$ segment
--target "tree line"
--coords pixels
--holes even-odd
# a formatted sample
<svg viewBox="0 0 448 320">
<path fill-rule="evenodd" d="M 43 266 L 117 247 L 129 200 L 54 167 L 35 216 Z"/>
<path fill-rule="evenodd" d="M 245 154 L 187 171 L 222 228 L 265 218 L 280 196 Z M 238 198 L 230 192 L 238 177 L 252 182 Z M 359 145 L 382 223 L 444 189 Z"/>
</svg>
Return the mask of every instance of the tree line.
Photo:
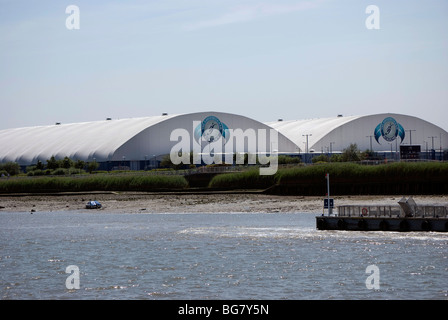
<svg viewBox="0 0 448 320">
<path fill-rule="evenodd" d="M 366 150 L 363 152 L 359 150 L 357 144 L 351 144 L 340 153 L 335 153 L 330 156 L 326 154 L 322 154 L 318 156 L 313 157 L 312 160 L 313 163 L 324 162 L 356 162 L 366 160 L 378 160 L 378 158 L 374 152 L 370 150 Z"/>
<path fill-rule="evenodd" d="M 40 160 L 34 165 L 27 166 L 25 169 L 25 173 L 29 176 L 52 175 L 58 175 L 77 174 L 89 172 L 90 173 L 98 169 L 99 165 L 96 161 L 88 162 L 80 160 L 73 160 L 66 156 L 62 159 L 57 160 L 53 155 L 50 159 L 46 160 L 45 164 Z M 0 164 L 0 176 L 4 177 L 7 176 L 14 176 L 22 173 L 20 165 L 15 162 L 8 162 L 6 163 Z"/>
<path fill-rule="evenodd" d="M 335 153 L 330 156 L 326 154 L 321 154 L 317 156 L 313 156 L 311 161 L 314 163 L 325 162 L 356 162 L 364 160 L 376 160 L 374 151 L 366 150 L 363 152 L 359 150 L 357 144 L 351 144 L 340 153 Z M 177 170 L 195 167 L 195 165 L 186 165 L 182 163 L 176 165 L 172 163 L 170 155 L 169 154 L 164 156 L 160 164 L 160 168 L 171 168 Z M 298 156 L 282 155 L 278 155 L 277 161 L 279 165 L 284 164 L 297 164 L 302 163 L 302 159 Z M 260 164 L 258 156 L 246 153 L 240 154 L 237 153 L 233 155 L 233 164 L 238 163 L 236 158 L 240 156 L 244 159 L 241 164 L 246 165 L 254 163 L 249 161 L 250 156 L 256 157 L 255 164 Z M 190 159 L 190 163 L 193 163 L 193 152 L 189 152 Z M 223 161 L 222 165 L 233 165 Z"/>
<path fill-rule="evenodd" d="M 62 159 L 57 160 L 53 155 L 51 158 L 47 160 L 45 166 L 39 159 L 36 165 L 26 167 L 26 172 L 28 176 L 47 175 L 57 175 L 76 174 L 88 172 L 91 173 L 99 168 L 99 164 L 95 161 L 87 162 L 80 160 L 73 160 L 66 156 Z"/>
</svg>

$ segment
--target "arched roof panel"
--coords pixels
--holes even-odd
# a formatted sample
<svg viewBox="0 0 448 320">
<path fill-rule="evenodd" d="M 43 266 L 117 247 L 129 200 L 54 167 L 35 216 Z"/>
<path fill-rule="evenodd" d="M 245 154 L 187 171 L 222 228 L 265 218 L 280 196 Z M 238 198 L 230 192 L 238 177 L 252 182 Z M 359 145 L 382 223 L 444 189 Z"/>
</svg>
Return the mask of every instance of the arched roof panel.
<svg viewBox="0 0 448 320">
<path fill-rule="evenodd" d="M 99 161 L 106 161 L 113 153 L 118 148 L 127 141 L 140 132 L 148 127 L 172 117 L 167 115 L 142 118 L 138 118 L 111 120 L 66 124 L 47 126 L 41 126 L 1 130 L 0 135 L 1 154 L 0 161 L 4 162 L 9 161 L 14 161 L 23 164 L 35 163 L 39 160 L 43 161 L 54 156 L 58 158 L 67 156 L 74 159 L 81 159 L 85 160 L 95 158 Z"/>
<path fill-rule="evenodd" d="M 306 151 L 307 134 L 308 136 L 308 145 L 309 149 L 312 149 L 313 145 L 327 135 L 328 133 L 336 128 L 340 127 L 349 122 L 359 118 L 359 116 L 351 116 L 347 117 L 338 117 L 314 119 L 279 121 L 266 123 L 284 135 L 295 143 L 302 151 Z"/>
<path fill-rule="evenodd" d="M 341 151 L 346 148 L 351 144 L 355 142 L 360 150 L 366 150 L 372 148 L 373 151 L 382 152 L 399 151 L 400 144 L 407 145 L 420 145 L 423 152 L 426 148 L 426 146 L 430 140 L 430 148 L 432 148 L 432 140 L 436 141 L 435 149 L 444 149 L 448 148 L 448 133 L 441 128 L 429 122 L 417 117 L 407 115 L 390 113 L 385 113 L 361 116 L 341 116 L 329 118 L 302 120 L 297 120 L 270 122 L 268 124 L 282 133 L 300 147 L 302 151 L 306 151 L 306 140 L 308 134 L 308 147 L 310 152 L 327 152 L 332 145 L 332 151 Z M 375 130 L 386 118 L 392 118 L 403 127 L 404 135 L 404 140 L 398 137 L 389 142 L 381 137 L 375 137 Z"/>
<path fill-rule="evenodd" d="M 67 156 L 73 159 L 88 161 L 95 159 L 99 162 L 125 160 L 136 161 L 159 155 L 170 153 L 171 148 L 176 142 L 170 141 L 170 133 L 177 128 L 183 128 L 192 134 L 194 130 L 193 125 L 194 121 L 200 122 L 208 117 L 217 116 L 228 128 L 253 129 L 272 129 L 267 125 L 247 117 L 233 114 L 218 112 L 200 112 L 176 115 L 167 115 L 137 118 L 99 121 L 10 129 L 0 131 L 0 162 L 12 161 L 24 165 L 35 163 L 39 160 L 43 162 L 54 156 L 59 159 Z M 295 144 L 283 135 L 279 134 L 279 146 L 275 147 L 278 151 L 285 150 L 292 153 L 296 148 Z"/>
</svg>

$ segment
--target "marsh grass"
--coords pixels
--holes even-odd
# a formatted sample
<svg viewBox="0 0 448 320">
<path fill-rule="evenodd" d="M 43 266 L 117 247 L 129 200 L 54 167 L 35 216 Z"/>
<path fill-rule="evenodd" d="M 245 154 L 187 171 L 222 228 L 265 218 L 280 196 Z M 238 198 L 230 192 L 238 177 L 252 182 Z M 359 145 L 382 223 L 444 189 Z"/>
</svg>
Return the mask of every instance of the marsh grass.
<svg viewBox="0 0 448 320">
<path fill-rule="evenodd" d="M 168 176 L 146 175 L 142 176 L 134 175 L 125 176 L 117 175 L 87 175 L 89 176 L 71 177 L 38 177 L 14 179 L 8 179 L 0 180 L 0 193 L 31 193 L 54 192 L 70 192 L 93 191 L 151 191 L 163 189 L 183 189 L 188 187 L 188 183 L 183 176 Z"/>
<path fill-rule="evenodd" d="M 210 183 L 210 187 L 217 188 L 262 189 L 272 186 L 277 186 L 277 193 L 285 194 L 321 195 L 326 193 L 326 184 L 325 175 L 329 172 L 333 194 L 420 194 L 442 194 L 448 192 L 448 163 L 429 162 L 415 163 L 396 163 L 376 165 L 363 165 L 355 163 L 326 163 L 309 166 L 303 166 L 281 169 L 273 176 L 259 176 L 258 169 L 240 173 L 226 174 L 215 176 Z"/>
<path fill-rule="evenodd" d="M 411 163 L 400 162 L 380 165 L 363 165 L 355 163 L 326 163 L 280 169 L 273 175 L 260 175 L 258 167 L 237 173 L 227 173 L 214 176 L 209 183 L 208 188 L 229 190 L 236 189 L 269 189 L 275 194 L 326 195 L 326 173 L 330 174 L 331 195 L 354 194 L 448 194 L 448 163 L 433 162 Z M 150 175 L 139 173 L 114 174 L 106 173 L 91 175 L 86 175 L 23 177 L 5 178 L 0 179 L 0 193 L 32 193 L 55 192 L 108 191 L 146 191 L 169 190 L 181 190 L 189 187 L 187 180 L 182 175 Z"/>
<path fill-rule="evenodd" d="M 235 173 L 230 173 L 220 174 L 212 178 L 209 184 L 210 188 L 240 189 L 264 189 L 269 187 L 276 183 L 278 178 L 277 174 L 273 175 L 259 175 L 259 168 L 246 171 Z"/>
</svg>

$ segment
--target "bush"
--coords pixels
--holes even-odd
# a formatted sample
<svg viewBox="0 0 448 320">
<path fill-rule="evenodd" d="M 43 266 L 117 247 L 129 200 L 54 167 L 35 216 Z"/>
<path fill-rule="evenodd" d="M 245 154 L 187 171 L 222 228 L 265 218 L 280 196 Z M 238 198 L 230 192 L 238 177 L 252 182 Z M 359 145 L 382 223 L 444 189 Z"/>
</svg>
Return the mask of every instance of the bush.
<svg viewBox="0 0 448 320">
<path fill-rule="evenodd" d="M 31 173 L 36 170 L 40 170 L 47 175 L 52 174 L 56 175 L 75 174 L 83 172 L 86 165 L 86 163 L 80 160 L 74 161 L 67 157 L 67 156 L 60 160 L 56 160 L 54 156 L 46 161 L 46 166 L 39 160 L 36 165 L 31 165 L 26 167 L 26 171 L 28 176 L 41 175 L 41 173 Z M 93 165 L 88 169 L 95 170 L 99 166 L 94 162 L 97 165 Z M 64 170 L 66 171 L 61 171 L 60 169 Z M 20 168 L 20 166 L 16 165 Z"/>
<path fill-rule="evenodd" d="M 85 171 L 81 169 L 73 167 L 70 167 L 68 170 L 68 174 L 72 175 L 77 174 L 85 173 Z"/>
<path fill-rule="evenodd" d="M 9 174 L 11 176 L 18 175 L 20 172 L 20 167 L 18 163 L 12 162 L 6 162 L 8 163 L 0 164 L 0 171 L 5 171 L 6 173 L 5 175 Z"/>
<path fill-rule="evenodd" d="M 34 169 L 33 171 L 29 171 L 27 174 L 27 176 L 40 176 L 44 175 L 45 172 L 43 170 L 39 169 Z"/>
<path fill-rule="evenodd" d="M 57 169 L 56 169 L 53 171 L 52 172 L 53 175 L 66 175 L 68 172 L 68 170 L 63 168 L 59 168 Z"/>
<path fill-rule="evenodd" d="M 329 157 L 327 155 L 323 154 L 320 155 L 312 158 L 312 163 L 328 162 L 329 161 Z"/>
<path fill-rule="evenodd" d="M 217 175 L 213 177 L 209 184 L 210 189 L 211 188 L 242 189 L 264 189 L 269 187 L 273 185 L 277 182 L 277 175 L 260 175 L 258 168 L 238 173 L 226 173 Z"/>
<path fill-rule="evenodd" d="M 301 163 L 301 158 L 297 157 L 293 157 L 284 155 L 278 155 L 278 164 L 294 164 Z"/>
</svg>

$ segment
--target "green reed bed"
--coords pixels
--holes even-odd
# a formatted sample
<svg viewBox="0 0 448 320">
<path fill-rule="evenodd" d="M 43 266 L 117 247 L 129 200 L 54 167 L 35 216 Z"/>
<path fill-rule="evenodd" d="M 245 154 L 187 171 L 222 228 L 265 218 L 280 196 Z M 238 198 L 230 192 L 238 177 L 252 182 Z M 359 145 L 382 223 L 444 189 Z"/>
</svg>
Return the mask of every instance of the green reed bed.
<svg viewBox="0 0 448 320">
<path fill-rule="evenodd" d="M 146 175 L 142 176 L 134 175 L 127 176 L 101 175 L 73 177 L 39 177 L 12 179 L 0 179 L 0 193 L 31 193 L 54 192 L 70 192 L 93 191 L 151 191 L 165 189 L 183 189 L 188 187 L 188 183 L 183 176 L 166 176 Z"/>
<path fill-rule="evenodd" d="M 372 166 L 368 166 L 350 163 L 339 163 L 335 164 L 328 164 L 288 170 L 281 172 L 278 182 L 280 192 L 294 194 L 321 195 L 326 193 L 325 173 L 330 173 L 330 178 L 331 192 L 333 195 L 356 194 L 444 194 L 448 192 L 448 164 L 444 163 L 395 163 Z"/>
<path fill-rule="evenodd" d="M 353 163 L 328 163 L 309 166 L 299 166 L 294 168 L 280 169 L 274 176 L 259 176 L 258 170 L 232 174 L 225 174 L 214 177 L 210 183 L 210 187 L 219 188 L 262 189 L 272 187 L 270 192 L 280 194 L 325 195 L 326 191 L 326 185 L 325 174 L 330 173 L 331 194 L 336 195 L 353 194 L 448 194 L 448 163 L 425 162 L 423 163 L 396 163 L 377 165 L 364 165 Z"/>
<path fill-rule="evenodd" d="M 277 180 L 277 174 L 273 175 L 259 175 L 259 168 L 253 169 L 236 173 L 230 173 L 220 174 L 212 178 L 209 184 L 209 188 L 226 189 L 264 189 L 276 184 Z"/>
<path fill-rule="evenodd" d="M 281 169 L 274 175 L 260 175 L 258 168 L 236 173 L 228 173 L 217 175 L 210 181 L 209 188 L 226 190 L 241 189 L 268 189 L 271 194 L 326 195 L 326 173 L 330 174 L 331 195 L 368 194 L 399 194 L 403 195 L 422 194 L 448 194 L 448 163 L 432 162 L 421 163 L 395 163 L 376 165 L 364 165 L 353 163 L 326 163 Z M 187 180 L 182 175 L 150 175 L 137 173 L 117 174 L 102 173 L 93 175 L 65 176 L 52 176 L 5 178 L 0 178 L 0 193 L 31 193 L 56 192 L 109 191 L 138 191 L 179 190 L 189 188 Z"/>
</svg>

